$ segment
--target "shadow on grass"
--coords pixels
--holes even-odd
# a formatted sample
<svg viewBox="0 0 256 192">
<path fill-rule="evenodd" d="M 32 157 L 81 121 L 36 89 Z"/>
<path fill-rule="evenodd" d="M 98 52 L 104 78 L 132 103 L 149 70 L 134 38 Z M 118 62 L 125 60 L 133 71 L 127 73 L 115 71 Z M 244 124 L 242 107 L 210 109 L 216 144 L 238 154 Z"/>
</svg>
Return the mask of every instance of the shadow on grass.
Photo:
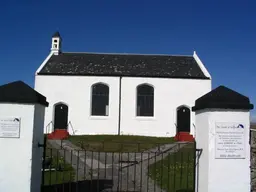
<svg viewBox="0 0 256 192">
<path fill-rule="evenodd" d="M 91 151 L 112 152 L 141 152 L 150 149 L 150 148 L 159 147 L 164 144 L 168 144 L 173 143 L 175 142 L 173 137 L 153 137 L 143 136 L 123 135 L 78 135 L 74 136 L 71 136 L 67 139 L 75 145 L 80 147 L 85 150 Z"/>
<path fill-rule="evenodd" d="M 42 192 L 97 192 L 95 191 L 100 192 L 106 189 L 111 189 L 113 185 L 113 181 L 111 180 L 100 180 L 96 179 L 98 180 L 86 180 L 82 181 L 65 183 L 52 185 L 46 186 L 42 186 Z"/>
<path fill-rule="evenodd" d="M 194 186 L 194 152 L 195 148 L 194 148 L 194 143 L 188 144 L 182 148 L 178 151 L 169 155 L 165 158 L 149 166 L 149 176 L 157 183 L 159 187 L 167 191 L 168 192 L 191 192 Z"/>
</svg>

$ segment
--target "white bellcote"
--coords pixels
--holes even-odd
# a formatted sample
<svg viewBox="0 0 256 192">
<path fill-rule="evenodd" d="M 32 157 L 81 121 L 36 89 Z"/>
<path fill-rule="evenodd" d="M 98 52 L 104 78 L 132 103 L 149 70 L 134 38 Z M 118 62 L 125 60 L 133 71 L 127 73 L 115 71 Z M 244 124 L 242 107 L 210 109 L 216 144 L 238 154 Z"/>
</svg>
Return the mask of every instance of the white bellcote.
<svg viewBox="0 0 256 192">
<path fill-rule="evenodd" d="M 52 37 L 52 41 L 51 52 L 56 55 L 58 55 L 61 51 L 61 42 L 62 40 L 59 32 L 55 32 L 53 36 Z"/>
</svg>

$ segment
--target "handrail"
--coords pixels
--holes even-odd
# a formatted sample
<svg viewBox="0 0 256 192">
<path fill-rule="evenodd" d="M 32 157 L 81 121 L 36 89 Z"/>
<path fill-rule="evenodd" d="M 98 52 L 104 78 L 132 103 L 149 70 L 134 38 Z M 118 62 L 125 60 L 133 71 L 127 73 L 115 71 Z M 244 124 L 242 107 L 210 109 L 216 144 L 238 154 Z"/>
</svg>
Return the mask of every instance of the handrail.
<svg viewBox="0 0 256 192">
<path fill-rule="evenodd" d="M 193 122 L 194 132 L 194 137 L 196 140 L 196 126 Z"/>
<path fill-rule="evenodd" d="M 69 120 L 68 125 L 70 125 L 73 133 L 74 136 L 75 134 L 75 132 L 72 125 L 71 120 L 70 122 Z"/>
<path fill-rule="evenodd" d="M 47 134 L 51 132 L 49 130 L 51 123 L 53 126 L 53 122 L 51 120 L 46 126 L 46 132 Z"/>
</svg>

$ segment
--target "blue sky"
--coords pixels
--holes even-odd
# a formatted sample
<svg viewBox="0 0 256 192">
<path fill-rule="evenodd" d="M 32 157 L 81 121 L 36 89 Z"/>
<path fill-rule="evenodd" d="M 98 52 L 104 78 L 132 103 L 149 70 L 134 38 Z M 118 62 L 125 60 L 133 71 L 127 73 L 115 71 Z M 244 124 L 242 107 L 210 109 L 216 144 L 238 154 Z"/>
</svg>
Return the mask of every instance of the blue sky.
<svg viewBox="0 0 256 192">
<path fill-rule="evenodd" d="M 22 80 L 32 86 L 34 85 L 34 73 L 50 51 L 51 36 L 57 29 L 61 33 L 63 40 L 63 51 L 82 52 L 94 52 L 143 53 L 191 55 L 195 50 L 213 77 L 213 88 L 224 85 L 250 97 L 252 103 L 256 105 L 255 76 L 256 66 L 255 58 L 256 48 L 256 2 L 252 0 L 228 0 L 222 1 L 218 0 L 210 1 L 203 0 L 149 1 L 130 0 L 86 1 L 64 1 L 21 1 L 2 1 L 0 8 L 0 43 L 1 47 L 0 56 L 1 71 L 0 84 L 2 84 L 16 80 Z M 256 117 L 256 110 L 252 111 Z"/>
</svg>

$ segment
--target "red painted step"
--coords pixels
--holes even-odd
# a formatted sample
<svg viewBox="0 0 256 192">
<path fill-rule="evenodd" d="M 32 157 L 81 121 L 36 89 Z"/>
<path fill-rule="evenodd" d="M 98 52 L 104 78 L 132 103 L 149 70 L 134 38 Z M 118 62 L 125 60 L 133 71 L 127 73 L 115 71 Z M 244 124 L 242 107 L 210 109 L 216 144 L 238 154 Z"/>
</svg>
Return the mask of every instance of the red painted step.
<svg viewBox="0 0 256 192">
<path fill-rule="evenodd" d="M 63 129 L 55 129 L 53 133 L 52 131 L 52 133 L 48 135 L 48 139 L 59 139 L 57 140 L 62 139 L 67 139 L 69 136 L 69 134 L 67 130 Z"/>
<path fill-rule="evenodd" d="M 194 141 L 194 139 L 193 135 L 192 135 L 188 132 L 178 132 L 175 137 L 175 140 L 178 141 L 185 141 L 190 142 Z"/>
</svg>

